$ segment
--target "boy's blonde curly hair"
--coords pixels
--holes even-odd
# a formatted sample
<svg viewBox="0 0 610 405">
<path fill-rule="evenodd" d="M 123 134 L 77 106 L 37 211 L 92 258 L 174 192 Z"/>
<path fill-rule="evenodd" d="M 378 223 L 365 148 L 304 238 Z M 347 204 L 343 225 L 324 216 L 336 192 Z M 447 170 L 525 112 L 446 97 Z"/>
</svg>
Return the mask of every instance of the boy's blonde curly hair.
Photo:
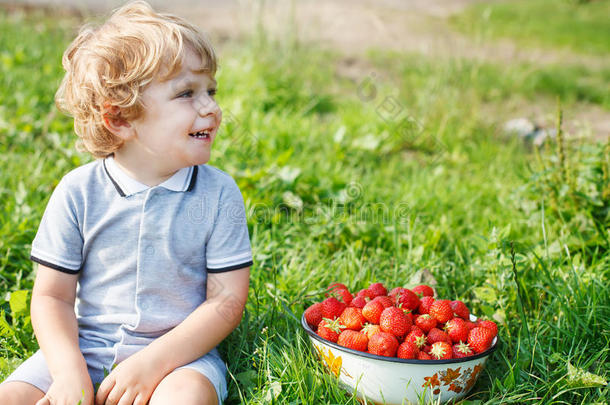
<svg viewBox="0 0 610 405">
<path fill-rule="evenodd" d="M 66 73 L 55 96 L 55 102 L 58 108 L 74 118 L 75 133 L 80 137 L 79 149 L 85 149 L 97 158 L 105 157 L 122 147 L 123 141 L 104 128 L 103 117 L 118 108 L 120 118 L 129 121 L 139 118 L 144 110 L 140 97 L 144 88 L 154 79 L 169 80 L 180 70 L 183 56 L 187 45 L 200 56 L 208 73 L 214 78 L 217 67 L 215 52 L 204 34 L 195 26 L 176 16 L 157 13 L 145 1 L 134 1 L 120 8 L 103 24 L 97 28 L 87 25 L 82 28 L 77 37 L 64 52 L 62 62 Z"/>
</svg>

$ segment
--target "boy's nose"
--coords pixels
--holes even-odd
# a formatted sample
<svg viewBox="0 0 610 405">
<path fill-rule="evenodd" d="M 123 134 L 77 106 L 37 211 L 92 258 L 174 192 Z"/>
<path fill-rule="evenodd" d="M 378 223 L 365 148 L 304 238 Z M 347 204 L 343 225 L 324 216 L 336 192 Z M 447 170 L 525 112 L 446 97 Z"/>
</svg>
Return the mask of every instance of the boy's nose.
<svg viewBox="0 0 610 405">
<path fill-rule="evenodd" d="M 204 116 L 217 114 L 219 108 L 217 104 L 213 98 L 209 97 L 199 97 L 196 102 L 196 107 L 198 111 L 199 115 Z"/>
<path fill-rule="evenodd" d="M 220 125 L 222 118 L 222 112 L 215 100 L 210 97 L 206 98 L 208 99 L 198 105 L 198 113 L 201 117 L 205 117 L 212 116 L 216 122 L 216 125 Z"/>
</svg>

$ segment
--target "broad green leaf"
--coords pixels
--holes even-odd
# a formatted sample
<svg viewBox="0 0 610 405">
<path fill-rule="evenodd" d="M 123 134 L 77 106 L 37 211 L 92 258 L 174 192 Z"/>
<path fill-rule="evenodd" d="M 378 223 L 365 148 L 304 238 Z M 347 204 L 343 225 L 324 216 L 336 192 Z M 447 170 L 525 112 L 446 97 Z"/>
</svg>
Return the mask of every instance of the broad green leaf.
<svg viewBox="0 0 610 405">
<path fill-rule="evenodd" d="M 607 381 L 603 377 L 586 371 L 582 369 L 578 368 L 574 366 L 569 362 L 567 364 L 568 371 L 567 376 L 568 383 L 570 386 L 591 387 L 595 387 L 607 385 Z"/>
<path fill-rule="evenodd" d="M 265 402 L 270 403 L 274 400 L 278 398 L 278 397 L 282 391 L 282 386 L 280 382 L 279 381 L 275 381 L 270 384 L 270 385 L 265 397 Z"/>
<path fill-rule="evenodd" d="M 483 304 L 480 305 L 481 310 L 486 317 L 491 318 L 492 318 L 495 312 L 495 310 L 492 306 Z"/>
<path fill-rule="evenodd" d="M 491 303 L 495 303 L 497 300 L 497 296 L 494 290 L 491 288 L 487 286 L 481 286 L 483 287 L 478 287 L 474 288 L 474 293 L 476 297 L 482 301 Z"/>
<path fill-rule="evenodd" d="M 558 363 L 561 362 L 564 358 L 565 357 L 561 354 L 556 352 L 552 354 L 548 358 L 549 362 L 552 364 Z"/>
<path fill-rule="evenodd" d="M 4 315 L 4 311 L 0 311 L 0 336 L 2 337 L 6 337 L 14 335 L 14 332 L 12 328 L 6 320 Z"/>
<path fill-rule="evenodd" d="M 497 309 L 494 313 L 492 317 L 495 321 L 501 324 L 504 324 L 506 320 L 506 313 L 504 309 Z"/>
<path fill-rule="evenodd" d="M 236 378 L 243 387 L 247 389 L 252 388 L 256 386 L 257 377 L 258 375 L 256 371 L 252 370 L 247 370 L 236 375 Z"/>
<path fill-rule="evenodd" d="M 428 269 L 424 268 L 414 273 L 409 280 L 406 286 L 409 288 L 412 288 L 418 285 L 425 284 L 431 286 L 435 286 L 438 284 L 436 280 L 432 274 Z M 423 249 L 421 246 L 417 248 L 422 248 L 422 255 L 423 253 Z M 421 257 L 421 254 L 418 256 Z"/>
<path fill-rule="evenodd" d="M 24 315 L 28 313 L 28 300 L 29 290 L 19 290 L 13 292 L 10 294 L 9 303 L 13 316 L 16 317 Z"/>
</svg>

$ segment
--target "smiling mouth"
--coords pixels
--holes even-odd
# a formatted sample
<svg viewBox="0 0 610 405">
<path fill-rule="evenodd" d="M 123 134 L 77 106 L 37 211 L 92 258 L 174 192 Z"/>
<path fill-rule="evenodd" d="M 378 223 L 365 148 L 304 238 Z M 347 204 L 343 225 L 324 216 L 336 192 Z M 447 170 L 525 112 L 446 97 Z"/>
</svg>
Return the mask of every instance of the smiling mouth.
<svg viewBox="0 0 610 405">
<path fill-rule="evenodd" d="M 200 139 L 209 139 L 212 131 L 212 129 L 205 129 L 207 130 L 199 131 L 194 133 L 190 133 L 189 136 Z"/>
</svg>

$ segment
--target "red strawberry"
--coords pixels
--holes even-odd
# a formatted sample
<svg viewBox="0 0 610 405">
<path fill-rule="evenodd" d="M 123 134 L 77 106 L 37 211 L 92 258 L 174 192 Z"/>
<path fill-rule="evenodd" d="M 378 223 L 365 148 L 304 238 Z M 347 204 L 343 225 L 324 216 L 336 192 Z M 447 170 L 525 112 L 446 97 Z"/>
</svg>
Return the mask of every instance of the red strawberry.
<svg viewBox="0 0 610 405">
<path fill-rule="evenodd" d="M 322 303 L 322 313 L 323 317 L 331 319 L 335 319 L 341 315 L 347 304 L 340 302 L 337 298 L 333 297 L 327 297 Z"/>
<path fill-rule="evenodd" d="M 463 342 L 467 342 L 469 330 L 464 320 L 460 318 L 453 318 L 446 323 L 445 329 L 447 333 L 451 339 L 453 343 Z"/>
<path fill-rule="evenodd" d="M 427 344 L 423 346 L 424 347 L 419 350 L 422 351 L 425 353 L 430 354 L 430 353 L 432 346 L 429 344 Z"/>
<path fill-rule="evenodd" d="M 363 309 L 362 308 L 366 305 L 368 299 L 363 296 L 357 296 L 353 298 L 350 304 L 350 306 Z"/>
<path fill-rule="evenodd" d="M 458 300 L 450 301 L 450 305 L 455 315 L 467 321 L 471 320 L 470 319 L 470 314 L 469 310 L 463 302 Z"/>
<path fill-rule="evenodd" d="M 425 315 L 421 315 L 416 318 L 415 323 L 423 332 L 427 333 L 432 329 L 436 327 L 437 323 L 436 319 L 427 314 L 423 314 Z"/>
<path fill-rule="evenodd" d="M 402 309 L 394 307 L 389 307 L 384 309 L 380 317 L 379 323 L 382 331 L 390 333 L 399 338 L 403 337 L 410 330 L 411 324 L 410 318 L 406 315 Z"/>
<path fill-rule="evenodd" d="M 425 296 L 420 299 L 420 304 L 418 308 L 419 313 L 422 314 L 429 314 L 429 310 L 432 304 L 435 300 L 433 297 L 427 296 Z"/>
<path fill-rule="evenodd" d="M 408 318 L 409 320 L 410 325 L 412 326 L 414 318 L 413 315 L 410 310 L 407 310 L 403 309 L 403 311 Z"/>
<path fill-rule="evenodd" d="M 420 351 L 417 358 L 420 360 L 433 360 L 433 359 L 430 355 L 423 351 Z"/>
<path fill-rule="evenodd" d="M 404 341 L 398 348 L 396 356 L 397 355 L 398 358 L 409 359 L 414 359 L 418 358 L 420 351 L 418 347 L 412 343 Z"/>
<path fill-rule="evenodd" d="M 388 294 L 391 298 L 395 298 L 396 296 L 400 291 L 403 287 L 396 287 L 392 289 Z"/>
<path fill-rule="evenodd" d="M 346 289 L 335 289 L 332 294 L 341 301 L 348 305 L 350 304 L 353 298 L 352 294 Z"/>
<path fill-rule="evenodd" d="M 384 308 L 386 308 L 394 305 L 394 302 L 392 298 L 386 295 L 382 296 L 378 296 L 376 297 L 371 301 L 375 301 L 380 302 L 383 304 Z"/>
<path fill-rule="evenodd" d="M 359 331 L 349 330 L 351 329 L 347 329 L 342 331 L 338 338 L 337 343 L 341 346 L 352 349 L 360 351 L 366 351 L 368 344 L 368 338 L 366 334 Z"/>
<path fill-rule="evenodd" d="M 450 300 L 435 300 L 432 304 L 429 310 L 429 314 L 433 317 L 440 323 L 444 323 L 453 318 L 453 311 L 450 305 Z"/>
<path fill-rule="evenodd" d="M 424 333 L 420 330 L 418 331 L 411 331 L 406 337 L 404 341 L 406 343 L 411 343 L 415 344 L 418 348 L 422 348 L 426 343 L 426 337 Z"/>
<path fill-rule="evenodd" d="M 444 359 L 452 359 L 452 347 L 450 343 L 444 342 L 437 342 L 433 344 L 431 349 L 430 353 L 432 357 L 439 360 Z"/>
<path fill-rule="evenodd" d="M 368 349 L 369 353 L 370 353 L 382 356 L 391 357 L 395 356 L 397 350 L 399 345 L 398 340 L 392 334 L 384 332 L 380 332 L 370 337 L 368 344 Z"/>
<path fill-rule="evenodd" d="M 417 294 L 420 298 L 426 296 L 434 297 L 434 291 L 431 286 L 425 285 L 418 285 L 412 289 L 413 292 Z"/>
<path fill-rule="evenodd" d="M 398 293 L 396 297 L 396 305 L 404 309 L 413 310 L 417 309 L 420 304 L 420 300 L 418 296 L 412 291 L 408 289 L 401 289 Z"/>
<path fill-rule="evenodd" d="M 469 332 L 468 339 L 468 343 L 469 345 L 475 353 L 480 353 L 485 351 L 490 347 L 494 337 L 493 333 L 491 330 L 484 327 L 475 327 Z"/>
<path fill-rule="evenodd" d="M 482 320 L 478 322 L 477 321 L 477 326 L 482 327 L 483 327 L 490 329 L 493 333 L 494 338 L 498 333 L 498 328 L 495 322 L 494 322 L 490 320 Z"/>
<path fill-rule="evenodd" d="M 469 331 L 473 329 L 473 328 L 477 326 L 474 322 L 468 321 L 466 321 L 466 325 Z"/>
<path fill-rule="evenodd" d="M 422 329 L 414 324 L 414 325 L 411 326 L 410 331 L 411 332 L 419 332 L 417 333 L 421 332 L 425 334 Z"/>
<path fill-rule="evenodd" d="M 352 301 L 352 295 L 344 284 L 340 283 L 334 283 L 329 286 L 325 295 L 327 297 L 334 297 L 345 303 L 347 306 Z"/>
<path fill-rule="evenodd" d="M 385 308 L 381 302 L 373 300 L 367 303 L 362 309 L 362 314 L 366 319 L 368 321 L 373 324 L 379 324 L 379 321 L 381 314 Z"/>
<path fill-rule="evenodd" d="M 382 331 L 379 325 L 375 325 L 368 323 L 366 324 L 365 324 L 362 330 L 362 332 L 366 333 L 369 339 L 374 335 Z"/>
<path fill-rule="evenodd" d="M 467 343 L 461 342 L 456 344 L 455 343 L 452 347 L 453 355 L 454 358 L 461 358 L 468 357 L 474 355 L 473 351 Z"/>
<path fill-rule="evenodd" d="M 353 307 L 347 307 L 342 313 L 339 318 L 340 323 L 343 324 L 346 328 L 354 330 L 360 330 L 364 324 L 366 320 L 362 313 L 361 309 Z"/>
<path fill-rule="evenodd" d="M 367 289 L 361 289 L 361 290 L 357 292 L 357 296 L 362 296 L 371 299 L 375 298 L 375 297 L 372 292 Z"/>
<path fill-rule="evenodd" d="M 334 320 L 331 320 L 327 318 L 323 318 L 323 319 L 319 324 L 317 328 L 317 334 L 323 338 L 332 342 L 336 343 L 343 327 L 343 325 L 340 325 L 338 319 Z"/>
<path fill-rule="evenodd" d="M 427 341 L 431 344 L 438 342 L 445 342 L 450 344 L 452 343 L 450 337 L 443 331 L 437 328 L 433 328 L 428 332 L 427 337 Z"/>
<path fill-rule="evenodd" d="M 307 308 L 304 313 L 305 319 L 309 326 L 313 329 L 319 324 L 323 317 L 322 312 L 322 304 L 318 302 L 319 303 L 315 303 Z"/>
<path fill-rule="evenodd" d="M 374 297 L 380 296 L 384 296 L 387 294 L 387 290 L 383 285 L 382 283 L 372 283 L 368 288 L 368 290 L 372 293 Z"/>
</svg>

